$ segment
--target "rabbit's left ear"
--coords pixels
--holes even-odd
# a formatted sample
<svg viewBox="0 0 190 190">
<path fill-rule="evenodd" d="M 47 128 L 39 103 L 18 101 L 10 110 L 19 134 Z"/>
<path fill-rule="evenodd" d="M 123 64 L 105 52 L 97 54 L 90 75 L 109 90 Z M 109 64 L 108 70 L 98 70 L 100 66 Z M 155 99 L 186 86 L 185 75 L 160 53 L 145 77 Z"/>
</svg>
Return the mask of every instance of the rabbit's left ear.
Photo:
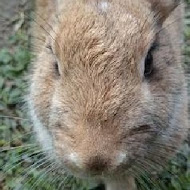
<svg viewBox="0 0 190 190">
<path fill-rule="evenodd" d="M 151 5 L 152 9 L 155 13 L 158 18 L 159 22 L 161 23 L 165 22 L 164 21 L 170 14 L 181 2 L 181 0 L 147 0 Z"/>
</svg>

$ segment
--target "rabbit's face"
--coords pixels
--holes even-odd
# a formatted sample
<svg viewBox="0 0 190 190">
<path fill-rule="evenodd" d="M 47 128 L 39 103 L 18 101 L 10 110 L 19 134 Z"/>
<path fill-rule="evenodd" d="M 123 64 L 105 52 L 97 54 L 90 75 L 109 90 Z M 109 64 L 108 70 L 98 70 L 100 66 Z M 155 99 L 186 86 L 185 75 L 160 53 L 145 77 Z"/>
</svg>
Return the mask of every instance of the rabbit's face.
<svg viewBox="0 0 190 190">
<path fill-rule="evenodd" d="M 152 159 L 159 161 L 163 157 L 162 161 L 174 152 L 174 149 L 165 149 L 169 144 L 177 147 L 181 140 L 179 112 L 183 113 L 183 109 L 185 96 L 182 70 L 179 62 L 176 58 L 168 33 L 164 28 L 160 33 L 161 25 L 155 19 L 155 15 L 150 6 L 143 1 L 120 1 L 114 2 L 102 1 L 94 5 L 79 3 L 70 4 L 59 18 L 57 23 L 48 38 L 44 48 L 39 55 L 35 64 L 31 82 L 31 88 L 29 104 L 32 117 L 39 140 L 46 150 L 50 149 L 57 160 L 73 173 L 83 176 L 102 175 L 106 176 L 128 171 L 142 163 L 146 166 L 144 161 Z"/>
</svg>

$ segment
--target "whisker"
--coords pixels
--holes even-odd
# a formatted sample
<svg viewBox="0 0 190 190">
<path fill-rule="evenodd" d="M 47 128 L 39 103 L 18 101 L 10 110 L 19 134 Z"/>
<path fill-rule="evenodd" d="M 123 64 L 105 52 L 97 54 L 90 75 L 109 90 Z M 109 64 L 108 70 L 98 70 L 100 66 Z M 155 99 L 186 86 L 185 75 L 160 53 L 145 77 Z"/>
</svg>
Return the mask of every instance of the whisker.
<svg viewBox="0 0 190 190">
<path fill-rule="evenodd" d="M 31 19 L 36 25 L 40 27 L 40 29 L 42 29 L 47 35 L 51 37 L 51 39 L 57 43 L 57 44 L 59 48 L 59 45 L 55 40 L 53 36 L 51 34 L 45 27 L 46 25 L 45 26 L 37 21 L 34 17 L 30 16 L 25 14 L 25 17 Z M 45 23 L 51 28 L 53 28 L 53 26 L 50 27 L 50 23 L 49 23 L 46 21 Z M 37 14 L 36 11 L 35 14 Z M 39 14 L 38 15 L 39 17 Z M 41 18 L 42 20 L 42 17 Z"/>
<path fill-rule="evenodd" d="M 142 179 L 139 175 L 139 171 L 137 171 L 137 166 L 133 166 L 131 169 L 133 170 L 129 170 L 130 172 L 130 176 L 132 173 L 132 175 L 141 185 L 142 188 L 143 186 L 146 190 L 149 189 L 147 185 L 148 184 L 143 183 L 142 180 Z"/>
<path fill-rule="evenodd" d="M 35 182 L 30 189 L 32 190 L 39 184 L 40 184 L 43 179 L 43 177 L 47 175 L 51 172 L 53 171 L 53 167 L 56 166 L 56 163 L 52 163 L 50 164 L 45 168 L 46 172 L 41 173 L 39 177 Z M 48 168 L 50 169 L 46 170 L 47 168 Z"/>
<path fill-rule="evenodd" d="M 0 154 L 2 152 L 14 150 L 19 149 L 24 149 L 30 147 L 37 146 L 34 144 L 26 144 L 28 145 L 23 145 L 15 147 L 6 147 L 0 148 Z"/>
<path fill-rule="evenodd" d="M 50 23 L 45 20 L 41 15 L 36 12 L 34 14 L 38 16 L 43 22 L 45 22 L 46 25 L 50 27 L 49 28 L 54 32 L 55 35 L 56 33 L 52 25 L 50 25 Z"/>
<path fill-rule="evenodd" d="M 40 151 L 37 149 L 35 149 L 32 151 L 37 150 L 38 150 L 38 151 L 30 153 L 29 155 L 28 153 L 32 150 L 28 150 L 28 151 L 23 153 L 20 155 L 16 157 L 15 158 L 16 161 L 15 162 L 8 165 L 6 165 L 3 167 L 3 171 L 4 169 L 6 174 L 7 173 L 21 164 L 27 161 L 24 159 L 23 160 L 23 156 L 27 154 L 28 157 L 32 158 L 33 157 L 39 155 L 37 154 L 42 152 L 40 149 Z M 12 164 L 15 164 L 13 167 Z M 21 158 L 18 160 L 16 159 Z"/>
<path fill-rule="evenodd" d="M 64 174 L 62 171 L 61 175 L 59 174 L 56 175 L 58 176 L 55 176 L 53 180 L 49 181 L 51 182 L 48 187 L 50 188 L 50 190 L 51 190 L 51 183 L 52 184 L 56 184 L 54 183 L 58 184 L 59 182 L 59 186 L 55 189 L 58 189 L 59 190 L 60 184 L 62 187 L 62 183 L 63 185 L 68 178 L 70 176 L 68 174 L 64 172 Z M 59 166 L 56 166 L 58 167 L 53 170 L 56 170 L 54 171 L 59 170 Z M 61 183 L 60 181 L 61 179 Z"/>
<path fill-rule="evenodd" d="M 63 186 L 65 182 L 69 177 L 69 175 L 67 173 L 66 175 L 62 182 L 59 184 L 58 189 L 59 190 L 63 189 L 62 188 L 62 184 Z"/>
<path fill-rule="evenodd" d="M 140 165 L 144 167 L 146 172 L 150 173 L 148 174 L 152 176 L 152 170 L 160 173 L 161 171 L 160 169 L 162 168 L 163 169 L 169 173 L 174 177 L 181 183 L 182 183 L 181 179 L 178 177 L 180 176 L 178 176 L 169 170 L 164 166 L 166 165 L 161 163 L 163 162 L 158 162 L 153 160 L 149 158 L 147 158 L 143 160 L 139 160 L 138 158 L 138 165 L 140 162 Z M 158 188 L 161 184 L 160 178 L 156 178 L 156 180 L 159 180 L 159 184 L 158 182 L 155 183 L 159 185 Z M 160 156 L 159 154 L 158 156 Z M 160 189 L 159 187 L 158 189 Z M 158 174 L 157 175 L 158 177 Z"/>
<path fill-rule="evenodd" d="M 28 121 L 28 119 L 26 119 L 18 117 L 10 116 L 0 115 L 0 118 L 7 118 L 11 119 L 18 120 Z"/>
<path fill-rule="evenodd" d="M 32 180 L 34 179 L 29 179 L 27 182 L 26 180 L 32 172 L 33 172 L 43 166 L 49 163 L 49 161 L 46 156 L 45 158 L 43 158 L 39 160 L 28 168 L 25 169 L 25 171 L 28 170 L 27 172 L 19 182 L 21 185 L 25 180 L 25 182 L 22 186 L 17 189 L 21 189 L 19 188 L 24 187 L 26 183 L 34 181 Z"/>
<path fill-rule="evenodd" d="M 70 182 L 73 178 L 73 177 L 68 175 L 65 179 L 64 182 L 63 187 L 61 188 L 65 189 L 66 185 L 67 184 L 68 184 L 72 183 Z M 66 182 L 67 180 L 67 183 Z"/>
<path fill-rule="evenodd" d="M 155 187 L 156 186 L 153 182 L 149 177 L 149 176 L 146 175 L 145 172 L 142 171 L 140 167 L 135 166 L 134 168 L 138 174 L 138 175 L 142 175 L 139 177 L 138 176 L 138 180 L 137 178 L 138 182 L 140 182 L 141 186 L 143 186 L 146 190 L 150 190 L 150 189 L 146 183 L 144 183 L 142 177 L 149 181 L 149 183 L 153 185 Z"/>
<path fill-rule="evenodd" d="M 19 146 L 13 147 L 15 146 L 11 146 L 11 145 L 14 141 L 19 139 L 26 138 L 27 135 L 31 135 L 31 138 L 33 134 L 34 136 L 35 132 L 33 131 L 29 131 L 31 132 L 22 133 L 21 136 L 10 139 L 12 140 L 6 143 L 1 147 L 0 148 L 0 153 L 3 151 L 9 151 L 7 150 L 2 150 L 4 149 L 8 149 L 8 147 L 11 149 L 13 149 Z M 37 146 L 37 143 L 32 143 L 35 145 L 36 144 Z"/>
<path fill-rule="evenodd" d="M 56 183 L 57 184 L 59 180 L 62 176 L 56 175 L 58 176 L 54 176 L 54 179 L 50 181 L 50 183 L 48 187 L 49 189 L 50 187 L 50 190 L 51 190 L 51 185 L 51 184 L 55 184 Z M 57 189 L 59 189 L 58 187 Z M 56 169 L 55 168 L 55 170 L 56 170 Z"/>
<path fill-rule="evenodd" d="M 182 183 L 181 179 L 178 177 L 180 176 L 178 176 L 168 169 L 166 168 L 165 164 L 160 163 L 162 162 L 158 162 L 155 160 L 150 159 L 152 158 L 146 158 L 146 162 L 147 160 L 146 164 L 150 163 L 148 162 L 153 163 L 148 165 L 150 166 L 149 167 L 153 164 L 154 165 L 159 166 L 164 170 L 168 172 L 168 173 L 174 177 L 176 177 L 180 183 Z M 160 156 L 158 155 L 157 155 L 158 157 Z M 145 165 L 145 162 L 144 163 Z"/>
</svg>

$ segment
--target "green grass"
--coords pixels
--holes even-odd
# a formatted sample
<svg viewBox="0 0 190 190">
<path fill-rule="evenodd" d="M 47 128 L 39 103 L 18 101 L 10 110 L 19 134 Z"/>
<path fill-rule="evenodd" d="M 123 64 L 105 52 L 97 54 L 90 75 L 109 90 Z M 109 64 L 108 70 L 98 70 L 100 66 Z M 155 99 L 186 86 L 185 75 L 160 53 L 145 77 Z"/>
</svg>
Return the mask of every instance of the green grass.
<svg viewBox="0 0 190 190">
<path fill-rule="evenodd" d="M 57 183 L 63 180 L 57 179 L 52 185 L 51 180 L 55 174 L 47 174 L 43 175 L 46 165 L 36 169 L 34 164 L 44 157 L 43 153 L 40 155 L 36 153 L 41 150 L 39 148 L 35 143 L 34 137 L 31 131 L 31 124 L 24 118 L 28 118 L 23 110 L 24 104 L 23 98 L 26 93 L 27 85 L 27 81 L 26 79 L 28 67 L 32 58 L 30 51 L 30 41 L 28 31 L 28 19 L 25 18 L 24 22 L 10 39 L 9 42 L 11 48 L 4 48 L 0 50 L 0 189 L 4 190 L 13 189 L 19 189 L 18 186 L 25 190 L 29 190 L 30 188 L 46 190 L 48 189 L 53 190 L 58 188 Z M 190 190 L 190 152 L 188 143 L 185 143 L 181 153 L 169 163 L 167 167 L 154 182 L 161 188 L 157 188 L 149 183 L 148 178 L 143 179 L 138 182 L 143 190 L 148 189 L 152 190 L 156 189 L 177 190 Z M 185 52 L 185 68 L 188 69 L 190 61 L 190 5 L 187 9 L 187 14 L 185 21 L 186 25 L 185 34 L 185 38 L 186 44 L 184 52 Z M 73 178 L 68 177 L 65 182 L 65 189 L 72 190 L 86 190 L 90 188 L 87 182 L 82 182 Z M 190 4 L 190 0 L 186 1 Z M 20 22 L 18 20 L 14 22 Z"/>
</svg>

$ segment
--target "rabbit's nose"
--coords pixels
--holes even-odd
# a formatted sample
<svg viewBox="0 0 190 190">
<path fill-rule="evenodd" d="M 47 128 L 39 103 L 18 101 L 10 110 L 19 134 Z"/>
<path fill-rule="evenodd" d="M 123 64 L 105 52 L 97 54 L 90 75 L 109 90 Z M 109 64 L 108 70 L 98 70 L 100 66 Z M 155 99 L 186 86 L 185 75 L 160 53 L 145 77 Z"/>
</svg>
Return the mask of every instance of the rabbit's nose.
<svg viewBox="0 0 190 190">
<path fill-rule="evenodd" d="M 106 159 L 100 156 L 93 156 L 95 157 L 90 157 L 86 164 L 86 170 L 92 173 L 93 174 L 99 174 L 107 170 L 109 166 L 109 160 Z"/>
</svg>

